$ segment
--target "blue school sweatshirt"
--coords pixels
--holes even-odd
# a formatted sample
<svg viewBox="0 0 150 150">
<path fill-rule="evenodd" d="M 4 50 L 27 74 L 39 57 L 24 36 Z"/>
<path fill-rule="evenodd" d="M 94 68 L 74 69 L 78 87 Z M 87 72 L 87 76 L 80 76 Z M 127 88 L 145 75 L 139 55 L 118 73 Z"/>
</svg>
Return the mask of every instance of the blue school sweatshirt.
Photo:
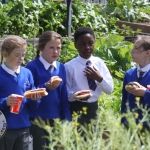
<svg viewBox="0 0 150 150">
<path fill-rule="evenodd" d="M 31 73 L 28 69 L 21 67 L 20 68 L 20 72 L 17 77 L 15 77 L 12 75 L 8 73 L 0 66 L 0 110 L 4 115 L 6 119 L 7 123 L 7 129 L 18 129 L 25 128 L 31 126 L 31 124 L 29 120 L 29 110 L 34 111 L 39 106 L 40 100 L 36 101 L 33 101 L 30 99 L 23 98 L 23 101 L 20 110 L 19 114 L 15 114 L 10 112 L 10 106 L 7 106 L 6 101 L 7 97 L 11 95 L 12 94 L 18 94 L 23 96 L 26 91 L 28 90 L 35 89 L 34 84 L 33 78 Z"/>
<path fill-rule="evenodd" d="M 44 66 L 39 59 L 39 58 L 36 59 L 28 63 L 26 67 L 31 71 L 34 79 L 34 83 L 37 88 L 46 88 L 46 82 L 48 82 L 52 76 L 60 76 L 58 77 L 62 78 L 62 82 L 60 84 L 56 89 L 52 90 L 50 90 L 46 89 L 46 90 L 48 93 L 48 95 L 42 97 L 41 102 L 37 110 L 31 113 L 30 114 L 30 118 L 34 119 L 35 118 L 39 117 L 43 119 L 56 119 L 54 118 L 66 119 L 70 121 L 71 119 L 67 94 L 66 83 L 66 74 L 65 70 L 64 65 L 57 61 L 56 62 L 57 66 L 57 70 L 56 67 L 52 73 L 51 74 L 49 70 L 46 70 Z"/>
<path fill-rule="evenodd" d="M 136 123 L 140 123 L 139 122 L 143 117 L 142 110 L 140 109 L 138 109 L 136 102 L 136 96 L 135 96 L 132 94 L 131 94 L 125 90 L 125 85 L 129 82 L 138 82 L 137 72 L 137 68 L 133 68 L 129 69 L 126 73 L 124 77 L 122 93 L 122 98 L 121 109 L 121 113 L 127 113 L 128 110 L 131 111 L 135 112 L 133 113 L 138 113 L 138 118 L 135 119 Z M 150 90 L 146 89 L 146 91 L 144 97 L 141 97 L 139 103 L 140 101 L 140 105 L 144 105 L 142 106 L 146 108 L 144 109 L 150 110 Z M 144 77 L 143 77 L 139 83 L 140 84 L 145 87 L 147 88 L 147 85 L 150 85 L 150 71 L 148 71 Z M 127 125 L 127 121 L 125 117 L 123 117 L 121 121 L 122 121 L 123 124 Z M 150 122 L 150 119 L 148 122 L 144 122 L 143 125 L 147 127 Z M 149 113 L 150 115 L 150 111 L 148 111 Z"/>
</svg>

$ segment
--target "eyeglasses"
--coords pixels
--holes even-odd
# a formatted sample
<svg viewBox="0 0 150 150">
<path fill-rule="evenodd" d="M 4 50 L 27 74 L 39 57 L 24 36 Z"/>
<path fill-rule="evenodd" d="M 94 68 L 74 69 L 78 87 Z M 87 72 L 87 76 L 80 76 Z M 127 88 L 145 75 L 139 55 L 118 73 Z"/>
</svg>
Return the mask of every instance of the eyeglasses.
<svg viewBox="0 0 150 150">
<path fill-rule="evenodd" d="M 139 49 L 134 49 L 134 48 L 129 52 L 132 53 L 137 53 L 137 54 L 142 52 L 146 50 L 141 49 L 137 50 Z"/>
</svg>

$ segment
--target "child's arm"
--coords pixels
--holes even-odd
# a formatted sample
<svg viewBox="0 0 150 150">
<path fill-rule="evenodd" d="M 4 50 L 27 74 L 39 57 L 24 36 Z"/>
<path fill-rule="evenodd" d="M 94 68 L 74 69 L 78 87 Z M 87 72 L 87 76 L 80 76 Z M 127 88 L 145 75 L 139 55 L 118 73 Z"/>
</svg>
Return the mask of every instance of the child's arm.
<svg viewBox="0 0 150 150">
<path fill-rule="evenodd" d="M 15 97 L 12 93 L 11 95 L 5 98 L 0 98 L 0 110 L 4 110 L 9 106 L 14 106 L 14 105 L 18 104 L 18 100 L 16 99 L 16 95 Z"/>
<path fill-rule="evenodd" d="M 27 98 L 27 105 L 30 111 L 31 110 L 32 112 L 32 110 L 36 110 L 38 107 L 41 101 L 40 99 L 43 97 L 38 93 L 36 93 L 32 95 L 31 98 Z M 35 89 L 33 77 L 31 73 L 31 71 L 29 77 L 30 84 L 30 88 L 27 90 L 31 90 Z"/>
<path fill-rule="evenodd" d="M 149 100 L 150 96 L 150 90 L 149 90 L 143 86 L 142 86 L 139 88 L 134 89 L 131 91 L 131 95 L 132 94 L 137 97 L 140 97 L 138 96 L 143 97 L 142 102 L 142 104 L 147 105 L 149 108 L 150 106 L 150 98 Z"/>
</svg>

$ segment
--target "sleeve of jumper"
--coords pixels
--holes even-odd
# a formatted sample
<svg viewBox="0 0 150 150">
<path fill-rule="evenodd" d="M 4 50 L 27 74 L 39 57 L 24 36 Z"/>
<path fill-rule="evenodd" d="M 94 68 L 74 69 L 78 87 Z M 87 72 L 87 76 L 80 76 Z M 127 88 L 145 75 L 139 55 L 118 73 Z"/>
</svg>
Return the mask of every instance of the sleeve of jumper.
<svg viewBox="0 0 150 150">
<path fill-rule="evenodd" d="M 144 104 L 146 104 L 149 108 L 150 106 L 150 90 L 146 89 L 145 96 L 144 94 L 144 99 L 142 100 Z"/>
<path fill-rule="evenodd" d="M 6 109 L 8 107 L 6 102 L 7 98 L 0 98 L 0 111 L 2 111 Z"/>
<path fill-rule="evenodd" d="M 103 79 L 102 82 L 98 83 L 100 82 L 97 82 L 97 85 L 101 87 L 102 91 L 107 94 L 111 94 L 113 92 L 114 88 L 114 83 L 111 75 L 105 63 L 104 62 L 100 62 L 102 63 L 101 66 L 103 71 L 101 72 L 103 72 L 102 77 L 103 75 Z"/>
<path fill-rule="evenodd" d="M 60 100 L 61 114 L 61 118 L 64 119 L 68 119 L 66 120 L 71 121 L 70 109 L 67 93 L 66 82 L 66 78 L 65 67 L 63 72 L 64 72 L 63 84 L 60 91 Z"/>
<path fill-rule="evenodd" d="M 29 110 L 32 110 L 30 111 L 35 110 L 38 108 L 38 107 L 41 101 L 42 100 L 32 100 L 27 98 L 27 103 Z M 32 74 L 29 75 L 30 86 L 30 90 L 35 89 L 34 82 Z"/>
</svg>

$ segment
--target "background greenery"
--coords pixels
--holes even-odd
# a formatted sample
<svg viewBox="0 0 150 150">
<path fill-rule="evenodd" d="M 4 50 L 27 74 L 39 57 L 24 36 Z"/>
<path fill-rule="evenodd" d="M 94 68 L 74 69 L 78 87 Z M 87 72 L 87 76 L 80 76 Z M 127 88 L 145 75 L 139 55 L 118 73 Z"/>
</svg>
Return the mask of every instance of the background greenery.
<svg viewBox="0 0 150 150">
<path fill-rule="evenodd" d="M 56 129 L 54 130 L 49 126 L 45 126 L 42 121 L 36 123 L 45 128 L 49 133 L 48 140 L 53 141 L 48 148 L 54 149 L 55 145 L 59 146 L 63 149 L 67 150 L 86 150 L 90 149 L 107 150 L 132 150 L 137 149 L 141 150 L 144 149 L 149 150 L 150 146 L 149 141 L 150 138 L 148 133 L 141 134 L 141 125 L 137 126 L 134 124 L 135 114 L 129 113 L 128 116 L 130 124 L 127 131 L 120 123 L 121 116 L 120 114 L 120 110 L 122 91 L 122 82 L 124 74 L 127 70 L 136 65 L 131 61 L 130 51 L 133 47 L 133 43 L 125 40 L 125 35 L 132 36 L 137 34 L 141 31 L 139 30 L 135 32 L 131 30 L 131 28 L 124 26 L 124 30 L 120 30 L 116 25 L 116 20 L 121 20 L 137 22 L 149 22 L 150 4 L 145 0 L 107 0 L 108 4 L 104 5 L 89 3 L 83 3 L 82 0 L 75 0 L 72 4 L 72 34 L 79 26 L 89 26 L 94 30 L 96 37 L 95 49 L 93 55 L 97 56 L 104 60 L 108 67 L 114 80 L 114 92 L 110 95 L 103 94 L 99 99 L 98 121 L 96 122 L 96 128 L 92 128 L 95 126 L 95 121 L 87 128 L 81 126 L 79 127 L 76 121 L 76 115 L 74 118 L 72 123 L 56 121 Z M 78 55 L 77 50 L 75 49 L 72 37 L 67 38 L 67 15 L 67 9 L 66 4 L 61 2 L 46 1 L 42 3 L 38 0 L 33 2 L 30 0 L 12 0 L 14 1 L 7 4 L 0 4 L 0 37 L 2 38 L 11 34 L 15 34 L 23 37 L 24 38 L 38 38 L 41 33 L 47 30 L 54 30 L 63 36 L 63 45 L 61 55 L 58 60 L 63 63 L 64 63 L 72 59 Z M 23 65 L 24 66 L 30 61 L 34 59 L 36 54 L 36 45 L 28 44 L 27 53 Z M 82 129 L 86 132 L 87 142 L 80 135 Z M 144 109 L 145 119 L 150 117 Z M 109 138 L 106 139 L 103 137 L 105 132 Z"/>
</svg>

